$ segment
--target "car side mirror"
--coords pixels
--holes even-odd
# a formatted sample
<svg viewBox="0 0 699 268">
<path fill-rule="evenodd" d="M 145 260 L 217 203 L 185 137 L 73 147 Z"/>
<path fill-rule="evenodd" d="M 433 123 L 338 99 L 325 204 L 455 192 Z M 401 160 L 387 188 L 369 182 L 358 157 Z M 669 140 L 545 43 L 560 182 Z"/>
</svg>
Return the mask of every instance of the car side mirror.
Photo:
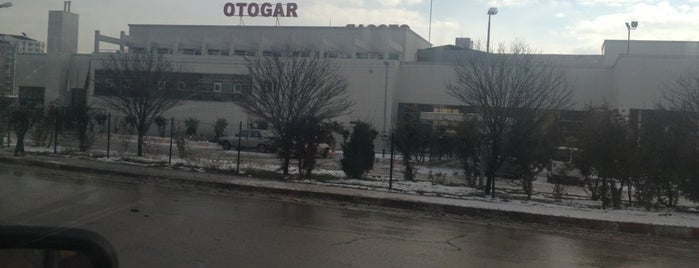
<svg viewBox="0 0 699 268">
<path fill-rule="evenodd" d="M 0 267 L 118 267 L 117 255 L 109 242 L 101 236 L 93 232 L 79 229 L 30 226 L 0 226 Z"/>
</svg>

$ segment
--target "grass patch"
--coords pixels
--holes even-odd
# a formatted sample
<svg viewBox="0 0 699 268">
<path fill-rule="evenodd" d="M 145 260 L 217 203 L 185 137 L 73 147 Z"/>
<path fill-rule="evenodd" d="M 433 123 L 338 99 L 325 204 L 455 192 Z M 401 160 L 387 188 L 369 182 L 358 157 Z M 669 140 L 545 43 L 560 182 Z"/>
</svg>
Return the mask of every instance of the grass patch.
<svg viewBox="0 0 699 268">
<path fill-rule="evenodd" d="M 340 180 L 345 179 L 344 177 L 340 177 L 335 175 L 327 174 L 312 174 L 312 179 L 323 182 Z"/>
<path fill-rule="evenodd" d="M 167 161 L 147 161 L 143 159 L 134 158 L 128 157 L 124 157 L 122 160 L 122 161 L 139 164 L 150 166 L 159 166 L 163 167 L 167 166 Z"/>
</svg>

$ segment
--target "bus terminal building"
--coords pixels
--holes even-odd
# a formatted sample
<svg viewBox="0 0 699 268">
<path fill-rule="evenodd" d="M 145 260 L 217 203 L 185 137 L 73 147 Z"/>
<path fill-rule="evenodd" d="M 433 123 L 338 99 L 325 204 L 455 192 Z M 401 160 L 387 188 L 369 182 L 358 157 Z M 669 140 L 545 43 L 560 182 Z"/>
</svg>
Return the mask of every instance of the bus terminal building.
<svg viewBox="0 0 699 268">
<path fill-rule="evenodd" d="M 111 53 L 163 53 L 175 63 L 184 66 L 185 72 L 169 83 L 176 83 L 178 90 L 189 91 L 191 97 L 163 115 L 180 121 L 192 117 L 200 120 L 200 133 L 213 133 L 211 125 L 220 117 L 232 122 L 247 122 L 252 119 L 235 104 L 243 93 L 247 74 L 245 57 L 268 56 L 274 53 L 275 48 L 291 44 L 315 49 L 323 57 L 334 58 L 349 83 L 348 90 L 354 104 L 350 112 L 336 120 L 346 123 L 356 120 L 369 121 L 380 131 L 382 126 L 395 127 L 399 113 L 408 111 L 420 113 L 421 119 L 436 126 L 456 124 L 466 118 L 460 102 L 448 94 L 447 83 L 455 80 L 455 59 L 466 53 L 484 53 L 472 49 L 469 38 L 456 38 L 454 44 L 436 47 L 405 25 L 349 25 L 338 27 L 254 26 L 160 25 L 129 25 L 127 31 L 111 35 L 94 30 L 94 47 L 91 53 L 77 53 L 79 15 L 64 10 L 49 12 L 49 28 L 45 53 L 18 53 L 12 57 L 2 56 L 3 66 L 12 66 L 14 78 L 1 80 L 13 82 L 3 94 L 17 96 L 19 101 L 41 107 L 55 100 L 65 106 L 84 102 L 99 109 L 99 97 L 104 94 L 107 81 L 101 63 Z M 662 98 L 662 86 L 681 75 L 696 71 L 699 64 L 699 42 L 675 41 L 632 41 L 627 55 L 627 40 L 604 40 L 599 55 L 540 55 L 564 70 L 572 89 L 573 110 L 584 110 L 587 106 L 604 104 L 624 111 L 654 109 Z M 237 124 L 229 124 L 228 133 L 238 130 Z"/>
</svg>

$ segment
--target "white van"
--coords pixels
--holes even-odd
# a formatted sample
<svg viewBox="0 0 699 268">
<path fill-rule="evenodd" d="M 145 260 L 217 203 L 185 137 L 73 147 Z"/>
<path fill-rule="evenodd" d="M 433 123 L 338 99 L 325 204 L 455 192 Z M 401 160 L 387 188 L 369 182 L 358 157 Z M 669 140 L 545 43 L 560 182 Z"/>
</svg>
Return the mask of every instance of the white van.
<svg viewBox="0 0 699 268">
<path fill-rule="evenodd" d="M 574 162 L 575 158 L 580 150 L 578 148 L 566 147 L 558 147 L 552 157 L 550 173 L 547 180 L 551 183 L 557 183 L 569 185 L 578 185 L 582 184 L 582 179 L 583 177 L 579 169 L 576 168 Z"/>
</svg>

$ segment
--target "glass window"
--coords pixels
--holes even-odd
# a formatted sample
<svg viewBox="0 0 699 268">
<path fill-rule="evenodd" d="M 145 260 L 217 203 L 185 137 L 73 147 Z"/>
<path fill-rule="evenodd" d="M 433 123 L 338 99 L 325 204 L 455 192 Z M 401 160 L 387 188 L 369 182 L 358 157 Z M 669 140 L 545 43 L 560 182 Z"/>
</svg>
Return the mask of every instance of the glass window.
<svg viewBox="0 0 699 268">
<path fill-rule="evenodd" d="M 19 91 L 19 99 L 20 103 L 28 105 L 33 108 L 39 109 L 43 109 L 44 103 L 44 94 L 45 90 L 44 87 L 32 87 L 20 86 Z"/>
<path fill-rule="evenodd" d="M 85 89 L 81 88 L 72 88 L 71 91 L 71 105 L 76 106 L 83 106 L 87 104 L 86 99 L 86 93 Z"/>
</svg>

